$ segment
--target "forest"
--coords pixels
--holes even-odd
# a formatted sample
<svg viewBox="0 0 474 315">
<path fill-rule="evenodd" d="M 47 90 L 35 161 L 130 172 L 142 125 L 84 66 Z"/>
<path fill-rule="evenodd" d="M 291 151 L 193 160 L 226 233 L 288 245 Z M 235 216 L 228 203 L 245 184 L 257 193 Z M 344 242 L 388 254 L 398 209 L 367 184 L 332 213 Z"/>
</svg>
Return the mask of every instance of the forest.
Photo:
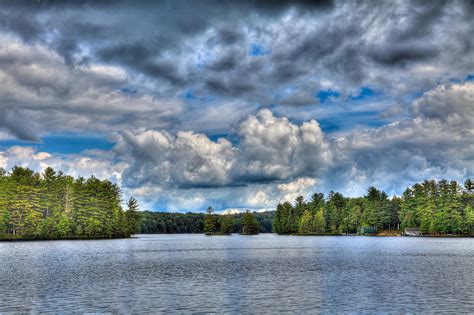
<svg viewBox="0 0 474 315">
<path fill-rule="evenodd" d="M 353 198 L 347 197 L 338 192 L 331 192 L 325 197 L 323 193 L 314 193 L 308 201 L 299 195 L 293 203 L 287 202 L 279 203 L 275 211 L 217 215 L 210 206 L 207 213 L 176 213 L 139 211 L 137 200 L 131 197 L 123 210 L 120 187 L 112 182 L 95 178 L 74 178 L 49 167 L 40 174 L 29 169 L 16 166 L 8 173 L 0 167 L 0 239 L 63 239 L 86 238 L 112 238 L 127 237 L 135 233 L 205 233 L 209 235 L 234 233 L 249 234 L 267 233 L 311 235 L 338 234 L 373 234 L 383 231 L 403 231 L 407 228 L 416 229 L 423 235 L 472 235 L 474 231 L 474 182 L 468 178 L 462 187 L 457 181 L 429 180 L 414 185 L 406 189 L 401 196 L 389 197 L 386 193 L 374 187 L 369 188 L 365 196 Z"/>
<path fill-rule="evenodd" d="M 196 233 L 204 233 L 206 213 L 181 213 L 159 212 L 144 211 L 140 212 L 141 218 L 141 233 L 148 234 L 153 234 Z M 244 213 L 220 215 L 214 213 L 212 215 L 216 222 L 215 230 L 220 232 L 222 219 L 231 228 L 227 231 L 230 233 L 241 233 Z M 253 212 L 252 214 L 259 225 L 258 233 L 271 233 L 274 213 L 274 211 L 269 211 L 265 212 Z"/>
<path fill-rule="evenodd" d="M 369 188 L 366 195 L 362 197 L 352 198 L 344 197 L 340 192 L 330 192 L 326 200 L 322 193 L 314 193 L 309 201 L 305 201 L 302 196 L 296 198 L 295 203 L 286 202 L 278 204 L 273 223 L 273 232 L 280 234 L 349 234 L 362 233 L 368 230 L 373 234 L 385 230 L 398 230 L 402 232 L 407 228 L 417 228 L 422 235 L 472 235 L 474 228 L 474 181 L 467 179 L 463 187 L 455 181 L 439 180 L 441 181 L 429 180 L 414 185 L 406 189 L 401 197 L 394 196 L 390 199 L 387 194 L 374 187 Z"/>
<path fill-rule="evenodd" d="M 117 238 L 128 237 L 140 230 L 140 216 L 138 212 L 139 208 L 136 199 L 132 198 L 128 201 L 127 210 L 122 209 L 121 191 L 119 187 L 107 180 L 100 180 L 94 177 L 86 179 L 68 176 L 49 167 L 40 174 L 29 169 L 16 166 L 8 173 L 0 167 L 0 239 L 36 239 Z"/>
</svg>

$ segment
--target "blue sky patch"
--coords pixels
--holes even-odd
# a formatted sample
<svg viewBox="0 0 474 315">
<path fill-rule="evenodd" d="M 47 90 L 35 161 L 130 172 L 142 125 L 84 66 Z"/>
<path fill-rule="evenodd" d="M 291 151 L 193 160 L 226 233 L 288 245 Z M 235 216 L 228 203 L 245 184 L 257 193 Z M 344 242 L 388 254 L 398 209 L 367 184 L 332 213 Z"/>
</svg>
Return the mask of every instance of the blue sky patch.
<svg viewBox="0 0 474 315">
<path fill-rule="evenodd" d="M 380 119 L 380 112 L 376 111 L 368 110 L 369 111 L 353 112 L 347 113 L 345 114 L 339 113 L 333 116 L 317 119 L 324 133 L 331 133 L 343 131 L 348 131 L 353 129 L 368 128 L 377 128 L 387 124 L 389 121 L 385 119 Z"/>
<path fill-rule="evenodd" d="M 367 86 L 363 86 L 365 87 L 361 87 L 357 93 L 355 95 L 351 93 L 349 96 L 349 99 L 352 100 L 362 100 L 379 95 L 380 93 L 374 90 Z"/>
<path fill-rule="evenodd" d="M 196 96 L 194 95 L 192 90 L 187 90 L 184 94 L 184 96 L 183 94 L 184 99 L 188 100 L 192 100 L 196 99 Z"/>
<path fill-rule="evenodd" d="M 321 104 L 331 100 L 331 99 L 340 97 L 340 95 L 341 95 L 339 91 L 337 91 L 329 89 L 330 90 L 321 90 L 316 93 L 316 96 L 319 100 Z"/>
<path fill-rule="evenodd" d="M 137 93 L 137 89 L 133 89 L 128 87 L 123 87 L 125 88 L 120 89 L 120 93 L 121 92 L 124 94 L 129 95 L 133 95 Z"/>
<path fill-rule="evenodd" d="M 115 144 L 108 141 L 105 136 L 97 135 L 76 135 L 64 134 L 62 135 L 51 135 L 42 137 L 42 143 L 32 143 L 15 140 L 8 140 L 0 141 L 0 147 L 5 148 L 13 146 L 22 146 L 35 147 L 38 151 L 42 151 L 50 153 L 59 153 L 66 154 L 79 153 L 85 150 L 94 149 L 111 150 Z"/>
<path fill-rule="evenodd" d="M 263 46 L 256 43 L 252 43 L 248 54 L 251 56 L 257 57 L 258 56 L 262 56 L 268 54 L 268 51 L 264 49 L 264 47 Z"/>
</svg>

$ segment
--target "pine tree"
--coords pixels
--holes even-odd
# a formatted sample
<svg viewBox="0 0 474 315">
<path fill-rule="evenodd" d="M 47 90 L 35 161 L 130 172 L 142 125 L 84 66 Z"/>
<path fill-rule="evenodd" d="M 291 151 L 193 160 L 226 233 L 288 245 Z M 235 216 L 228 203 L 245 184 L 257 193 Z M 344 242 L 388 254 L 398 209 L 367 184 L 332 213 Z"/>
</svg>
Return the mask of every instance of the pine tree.
<svg viewBox="0 0 474 315">
<path fill-rule="evenodd" d="M 234 219 L 232 216 L 228 215 L 222 215 L 220 218 L 220 233 L 225 234 L 229 234 L 233 232 L 235 225 Z"/>
<path fill-rule="evenodd" d="M 240 234 L 247 235 L 254 235 L 259 234 L 259 224 L 258 222 L 255 218 L 254 214 L 248 210 L 243 214 L 242 221 L 242 233 Z"/>
<path fill-rule="evenodd" d="M 474 181 L 470 180 L 472 179 L 467 179 L 464 183 L 464 185 L 465 189 L 469 192 L 467 193 L 472 193 L 474 190 Z"/>
<path fill-rule="evenodd" d="M 135 198 L 131 197 L 128 201 L 127 206 L 126 219 L 128 227 L 128 232 L 131 234 L 135 234 L 140 233 L 140 216 L 138 212 L 139 211 L 139 207 L 138 202 Z"/>
<path fill-rule="evenodd" d="M 282 204 L 281 225 L 281 233 L 284 234 L 291 234 L 291 225 L 293 210 L 293 206 L 287 201 Z"/>
<path fill-rule="evenodd" d="M 0 236 L 8 234 L 9 214 L 7 207 L 8 191 L 9 182 L 9 178 L 6 175 L 6 171 L 2 168 L 0 168 Z"/>
<path fill-rule="evenodd" d="M 283 205 L 280 203 L 278 203 L 275 213 L 274 219 L 272 223 L 272 229 L 273 233 L 277 233 L 279 234 L 283 233 L 282 226 L 282 219 Z"/>
<path fill-rule="evenodd" d="M 210 205 L 207 210 L 207 213 L 205 217 L 204 228 L 204 232 L 207 236 L 208 235 L 216 234 L 218 231 L 217 221 L 215 216 L 213 213 L 214 211 L 212 207 Z"/>
<path fill-rule="evenodd" d="M 436 183 L 433 181 L 425 181 L 423 184 L 418 186 L 420 191 L 417 202 L 417 209 L 419 220 L 419 226 L 420 232 L 424 234 L 431 232 L 432 223 L 436 209 Z"/>
<path fill-rule="evenodd" d="M 406 228 L 418 227 L 418 220 L 416 208 L 416 201 L 413 189 L 407 188 L 404 192 L 402 198 L 402 202 L 401 202 L 399 215 L 400 225 L 402 232 Z"/>
<path fill-rule="evenodd" d="M 300 226 L 300 219 L 306 209 L 306 204 L 303 196 L 298 196 L 295 201 L 295 205 L 291 210 L 291 217 L 290 221 L 291 223 L 290 233 L 298 233 Z"/>
<path fill-rule="evenodd" d="M 313 227 L 312 229 L 313 233 L 320 234 L 324 234 L 325 232 L 324 209 L 322 206 L 319 211 L 314 215 L 313 222 Z"/>
<path fill-rule="evenodd" d="M 463 228 L 463 233 L 466 234 L 472 234 L 474 231 L 474 208 L 470 205 L 469 205 L 464 209 Z"/>
<path fill-rule="evenodd" d="M 301 216 L 299 229 L 299 233 L 302 234 L 309 234 L 313 233 L 313 216 L 310 210 L 305 210 L 304 214 Z"/>
</svg>

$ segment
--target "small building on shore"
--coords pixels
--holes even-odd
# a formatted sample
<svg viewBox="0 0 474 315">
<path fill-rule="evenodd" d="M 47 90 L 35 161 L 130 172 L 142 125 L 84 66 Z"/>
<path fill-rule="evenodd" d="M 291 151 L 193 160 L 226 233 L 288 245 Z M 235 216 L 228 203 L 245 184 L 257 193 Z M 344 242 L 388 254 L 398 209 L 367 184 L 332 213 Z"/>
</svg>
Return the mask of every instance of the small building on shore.
<svg viewBox="0 0 474 315">
<path fill-rule="evenodd" d="M 358 231 L 358 234 L 361 235 L 375 235 L 377 231 L 377 228 L 374 226 L 361 226 Z"/>
<path fill-rule="evenodd" d="M 421 236 L 421 234 L 419 228 L 413 227 L 415 228 L 405 228 L 404 234 L 407 236 Z"/>
</svg>

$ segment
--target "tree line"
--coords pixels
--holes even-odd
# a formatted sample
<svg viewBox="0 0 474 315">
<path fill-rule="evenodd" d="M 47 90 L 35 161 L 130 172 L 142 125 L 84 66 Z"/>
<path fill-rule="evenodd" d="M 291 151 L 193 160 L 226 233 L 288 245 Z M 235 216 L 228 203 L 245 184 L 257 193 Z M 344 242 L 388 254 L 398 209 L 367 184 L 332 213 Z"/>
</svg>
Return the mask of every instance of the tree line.
<svg viewBox="0 0 474 315">
<path fill-rule="evenodd" d="M 217 215 L 213 214 L 213 209 L 214 208 L 210 207 L 207 209 L 207 213 L 204 220 L 204 233 L 207 235 L 228 235 L 235 232 L 236 226 L 236 221 L 232 215 Z M 245 235 L 254 235 L 259 234 L 260 226 L 259 222 L 256 219 L 254 214 L 247 210 L 242 216 L 241 220 L 239 220 L 241 224 L 240 234 Z"/>
<path fill-rule="evenodd" d="M 148 234 L 201 233 L 205 233 L 205 219 L 207 214 L 203 213 L 180 213 L 158 212 L 144 211 L 140 212 L 141 220 L 141 233 Z M 245 213 L 241 213 L 221 215 L 212 212 L 212 221 L 216 221 L 213 229 L 215 233 L 221 233 L 221 229 L 223 229 L 222 233 L 243 233 L 243 221 Z M 271 233 L 274 211 L 266 212 L 251 212 L 252 217 L 258 222 L 258 233 Z"/>
<path fill-rule="evenodd" d="M 49 167 L 40 174 L 30 169 L 16 166 L 8 173 L 0 167 L 0 239 L 32 238 L 45 239 L 80 238 L 106 238 L 127 237 L 134 233 L 193 233 L 224 234 L 235 233 L 250 234 L 274 232 L 280 234 L 351 234 L 361 232 L 368 226 L 374 231 L 387 230 L 403 230 L 416 227 L 422 235 L 461 235 L 474 234 L 474 181 L 467 179 L 462 187 L 457 181 L 429 180 L 408 187 L 401 196 L 389 198 L 386 193 L 371 186 L 364 197 L 348 198 L 337 192 L 330 192 L 326 199 L 323 193 L 314 193 L 308 201 L 301 196 L 297 197 L 294 203 L 287 202 L 279 203 L 275 211 L 216 215 L 210 207 L 209 213 L 175 213 L 139 211 L 136 199 L 130 197 L 126 211 L 122 208 L 121 192 L 119 186 L 109 181 L 95 178 L 74 178 Z"/>
<path fill-rule="evenodd" d="M 86 179 L 81 177 L 75 178 L 65 175 L 62 171 L 57 172 L 51 167 L 46 168 L 41 174 L 30 169 L 16 166 L 8 173 L 0 167 L 0 239 L 35 239 L 94 238 L 114 238 L 127 237 L 140 230 L 140 220 L 137 201 L 133 197 L 128 201 L 127 212 L 122 209 L 121 192 L 119 186 L 107 180 L 100 180 L 94 177 Z"/>
<path fill-rule="evenodd" d="M 289 202 L 278 203 L 273 223 L 273 232 L 280 234 L 349 234 L 361 232 L 368 227 L 374 232 L 387 229 L 404 231 L 405 228 L 418 228 L 421 234 L 438 235 L 452 234 L 457 235 L 464 235 L 471 234 L 474 229 L 474 183 L 470 180 L 466 180 L 463 188 L 455 181 L 440 180 L 439 182 L 431 180 L 408 187 L 401 197 L 394 196 L 390 199 L 386 193 L 374 187 L 369 188 L 366 195 L 362 197 L 348 198 L 337 192 L 330 192 L 327 198 L 321 193 L 314 193 L 309 201 L 305 201 L 303 196 L 297 197 L 293 205 Z"/>
</svg>

